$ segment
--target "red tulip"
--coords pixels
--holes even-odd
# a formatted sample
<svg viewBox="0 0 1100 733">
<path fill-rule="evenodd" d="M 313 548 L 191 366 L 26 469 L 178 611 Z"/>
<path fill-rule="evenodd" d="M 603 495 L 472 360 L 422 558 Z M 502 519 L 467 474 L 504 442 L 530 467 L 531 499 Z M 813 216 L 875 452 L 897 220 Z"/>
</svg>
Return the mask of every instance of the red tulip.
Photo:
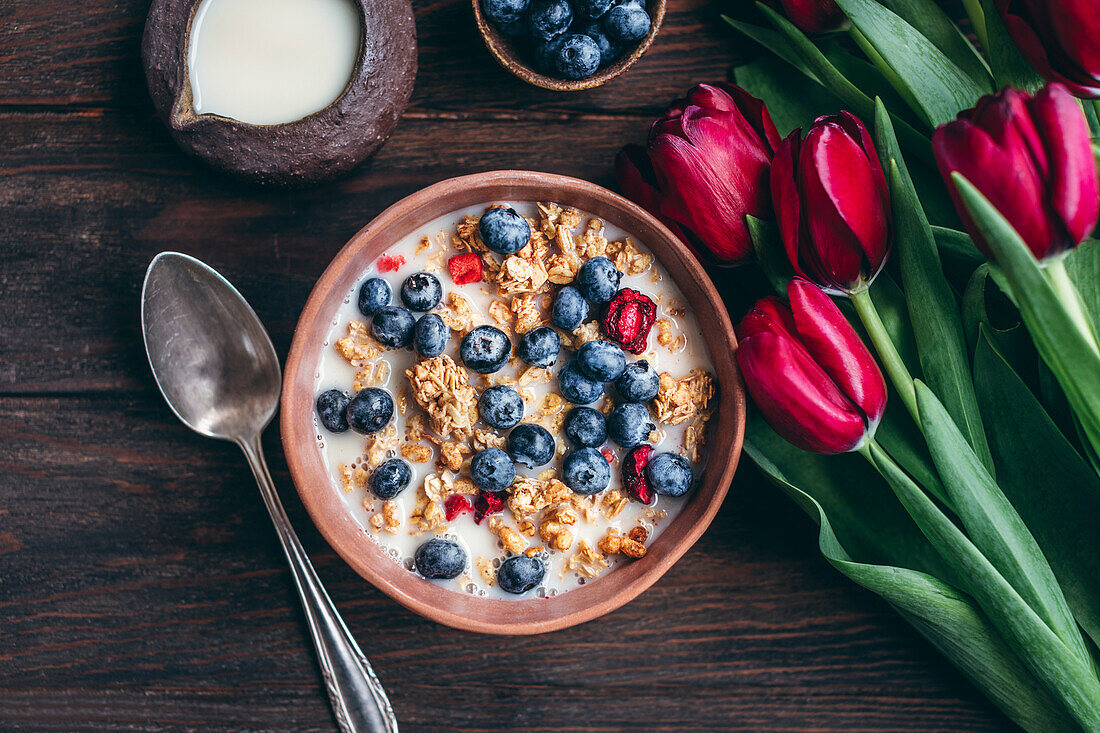
<svg viewBox="0 0 1100 733">
<path fill-rule="evenodd" d="M 1014 227 L 1040 261 L 1073 248 L 1092 232 L 1100 213 L 1100 187 L 1087 124 L 1077 101 L 1063 84 L 1051 84 L 1033 97 L 1009 87 L 998 94 L 983 97 L 974 109 L 961 112 L 958 119 L 940 127 L 933 136 L 933 146 L 937 161 L 961 217 L 976 244 L 987 256 L 992 256 L 988 245 L 971 220 L 950 175 L 957 171 L 978 188 Z"/>
<path fill-rule="evenodd" d="M 1094 0 L 997 0 L 996 4 L 1010 34 L 1025 57 L 1047 80 L 1065 83 L 1076 96 L 1100 98 L 1100 8 Z"/>
<path fill-rule="evenodd" d="M 659 217 L 702 258 L 715 264 L 734 265 L 751 259 L 753 250 L 744 215 L 767 218 L 772 214 L 767 192 L 768 168 L 780 139 L 763 102 L 735 86 L 721 82 L 696 86 L 652 126 L 647 148 L 629 144 L 616 156 L 616 178 L 625 194 Z"/>
<path fill-rule="evenodd" d="M 889 195 L 882 169 L 871 137 L 860 120 L 846 111 L 838 115 L 821 117 L 814 122 L 803 141 L 798 128 L 783 141 L 773 160 L 771 179 L 771 193 L 780 231 L 789 258 L 797 273 L 832 292 L 847 293 L 873 280 L 884 265 L 889 252 L 891 219 Z"/>
<path fill-rule="evenodd" d="M 797 277 L 788 284 L 790 307 L 775 297 L 760 300 L 737 326 L 737 358 L 749 392 L 764 417 L 781 436 L 799 448 L 816 453 L 835 454 L 860 449 L 873 435 L 886 406 L 886 385 L 874 358 L 828 295 L 808 281 Z"/>
<path fill-rule="evenodd" d="M 807 34 L 817 34 L 838 29 L 847 22 L 847 18 L 833 0 L 768 0 L 768 4 L 782 11 L 791 22 Z"/>
</svg>

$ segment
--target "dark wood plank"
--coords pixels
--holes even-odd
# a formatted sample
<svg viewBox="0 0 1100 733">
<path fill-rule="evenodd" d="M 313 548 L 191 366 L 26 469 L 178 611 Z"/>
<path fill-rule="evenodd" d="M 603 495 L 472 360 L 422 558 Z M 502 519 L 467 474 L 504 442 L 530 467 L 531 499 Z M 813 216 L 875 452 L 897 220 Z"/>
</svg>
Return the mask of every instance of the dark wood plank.
<svg viewBox="0 0 1100 733">
<path fill-rule="evenodd" d="M 0 616 L 0 730 L 152 730 L 180 727 L 255 730 L 327 730 L 331 722 L 284 562 L 247 470 L 234 447 L 200 439 L 176 423 L 149 385 L 129 395 L 0 398 L 0 510 L 4 518 L 0 539 Z M 814 550 L 814 528 L 799 511 L 746 470 L 709 533 L 666 577 L 640 598 L 604 618 L 570 630 L 529 638 L 500 638 L 447 630 L 401 609 L 352 573 L 313 530 L 290 486 L 272 430 L 269 453 L 293 521 L 331 593 L 391 692 L 404 731 L 448 731 L 1001 730 L 1005 725 L 959 676 L 881 602 L 840 581 Z"/>
<path fill-rule="evenodd" d="M 629 73 L 600 88 L 571 94 L 560 94 L 532 87 L 504 72 L 489 55 L 474 24 L 470 0 L 415 0 L 420 68 L 412 105 L 416 111 L 465 117 L 488 113 L 521 119 L 532 110 L 565 113 L 581 111 L 631 111 L 655 114 L 670 100 L 698 81 L 725 77 L 734 54 L 743 53 L 746 43 L 720 21 L 720 7 L 705 0 L 678 0 L 670 3 L 664 26 L 650 50 Z M 46 4 L 35 0 L 8 0 L 0 30 L 0 51 L 5 71 L 0 77 L 0 105 L 74 105 L 149 109 L 140 62 L 140 41 L 147 4 L 146 0 L 57 0 Z"/>
</svg>

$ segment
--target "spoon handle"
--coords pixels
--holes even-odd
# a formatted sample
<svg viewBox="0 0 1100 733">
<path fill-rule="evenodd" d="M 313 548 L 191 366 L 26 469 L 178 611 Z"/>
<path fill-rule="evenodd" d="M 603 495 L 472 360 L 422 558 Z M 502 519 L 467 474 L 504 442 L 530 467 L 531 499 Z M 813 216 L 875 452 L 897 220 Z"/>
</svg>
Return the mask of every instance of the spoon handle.
<svg viewBox="0 0 1100 733">
<path fill-rule="evenodd" d="M 338 727 L 344 733 L 398 733 L 396 718 L 383 687 L 331 601 L 291 525 L 276 491 L 262 452 L 260 435 L 239 443 L 251 467 L 287 558 L 301 600 Z"/>
</svg>

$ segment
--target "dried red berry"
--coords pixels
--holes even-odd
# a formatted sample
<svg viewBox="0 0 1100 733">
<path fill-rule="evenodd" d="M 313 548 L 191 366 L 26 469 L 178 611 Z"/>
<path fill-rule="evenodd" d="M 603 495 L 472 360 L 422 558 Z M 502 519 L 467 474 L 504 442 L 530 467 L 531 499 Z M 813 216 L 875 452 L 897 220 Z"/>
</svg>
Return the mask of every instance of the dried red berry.
<svg viewBox="0 0 1100 733">
<path fill-rule="evenodd" d="M 468 511 L 474 511 L 474 507 L 470 500 L 467 496 L 460 494 L 455 494 L 448 497 L 444 502 L 444 507 L 445 517 L 447 521 L 451 521 L 456 517 Z"/>
<path fill-rule="evenodd" d="M 602 322 L 603 330 L 609 338 L 619 343 L 625 351 L 635 354 L 641 354 L 646 350 L 648 334 L 656 319 L 656 305 L 648 296 L 629 288 L 620 289 L 608 304 Z"/>
<path fill-rule="evenodd" d="M 398 271 L 406 262 L 404 255 L 384 255 L 377 260 L 378 271 L 382 273 Z"/>
<path fill-rule="evenodd" d="M 604 448 L 599 451 L 610 465 L 614 460 L 614 452 L 609 448 Z"/>
<path fill-rule="evenodd" d="M 624 486 L 631 497 L 646 504 L 652 503 L 653 493 L 648 484 L 645 477 L 645 468 L 648 463 L 652 453 L 652 447 L 644 444 L 636 447 L 622 460 L 622 474 Z"/>
<path fill-rule="evenodd" d="M 475 523 L 480 524 L 485 516 L 501 512 L 505 505 L 505 500 L 507 492 L 480 492 L 474 502 L 474 517 Z"/>
<path fill-rule="evenodd" d="M 470 284 L 482 280 L 482 259 L 475 253 L 466 253 L 452 257 L 448 261 L 448 266 L 453 282 L 457 285 Z"/>
</svg>

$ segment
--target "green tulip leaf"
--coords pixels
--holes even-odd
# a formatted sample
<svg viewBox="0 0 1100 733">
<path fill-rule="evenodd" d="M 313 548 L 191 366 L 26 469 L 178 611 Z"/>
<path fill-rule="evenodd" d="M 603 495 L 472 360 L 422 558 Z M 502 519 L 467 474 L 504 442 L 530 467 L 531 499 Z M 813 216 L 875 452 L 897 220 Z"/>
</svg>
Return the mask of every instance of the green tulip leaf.
<svg viewBox="0 0 1100 733">
<path fill-rule="evenodd" d="M 819 115 L 839 111 L 842 105 L 839 100 L 820 84 L 806 84 L 804 76 L 794 67 L 775 56 L 765 55 L 758 59 L 735 69 L 734 76 L 736 83 L 754 96 L 767 100 L 767 108 L 778 131 L 784 137 L 797 127 L 807 126 Z"/>
<path fill-rule="evenodd" d="M 799 68 L 808 68 L 812 77 L 839 99 L 843 106 L 859 116 L 869 119 L 874 115 L 874 101 L 840 73 L 806 35 L 784 17 L 759 1 L 757 5 L 763 14 L 786 39 L 801 61 Z M 897 133 L 908 149 L 927 161 L 933 161 L 930 139 L 899 118 L 895 123 Z"/>
<path fill-rule="evenodd" d="M 917 105 L 916 110 L 930 127 L 936 127 L 955 118 L 958 112 L 973 106 L 980 96 L 994 91 L 988 77 L 982 83 L 969 76 L 928 39 L 902 18 L 874 0 L 835 0 L 858 30 L 872 46 L 877 55 L 872 61 L 885 64 L 892 73 L 888 74 L 902 95 Z"/>
<path fill-rule="evenodd" d="M 989 201 L 962 174 L 954 173 L 953 179 L 971 216 L 991 248 L 1037 349 L 1061 386 L 1087 440 L 1094 450 L 1100 450 L 1100 354 L 1085 325 L 1074 319 L 1025 243 L 1011 225 Z"/>
<path fill-rule="evenodd" d="M 903 19 L 932 43 L 978 84 L 989 87 L 993 82 L 989 67 L 975 48 L 948 15 L 932 0 L 882 0 L 882 4 Z"/>
<path fill-rule="evenodd" d="M 944 276 L 935 239 L 908 173 L 885 109 L 880 102 L 875 120 L 876 144 L 890 183 L 893 212 L 895 249 L 900 263 L 904 290 L 917 345 L 924 379 L 946 406 L 953 419 L 989 471 L 994 470 L 974 392 L 963 325 L 954 295 Z"/>
<path fill-rule="evenodd" d="M 1086 730 L 1100 730 L 1100 684 L 1089 660 L 1083 659 L 1057 636 L 969 539 L 889 457 L 873 442 L 868 449 L 869 456 L 924 535 L 964 582 L 964 590 L 973 597 L 992 624 L 1050 694 L 1060 700 L 1079 726 Z"/>
<path fill-rule="evenodd" d="M 746 214 L 746 224 L 752 241 L 757 262 L 771 285 L 781 296 L 786 297 L 786 285 L 794 276 L 794 272 L 788 259 L 776 225 Z"/>
<path fill-rule="evenodd" d="M 861 549 L 883 545 L 874 538 L 886 540 L 882 552 L 871 553 L 896 555 L 908 540 L 920 547 L 920 557 L 936 555 L 873 470 L 855 456 L 816 456 L 799 451 L 774 434 L 757 416 L 749 425 L 744 447 L 752 461 L 819 525 L 818 547 L 829 563 L 854 582 L 884 598 L 1012 720 L 1030 732 L 1067 731 L 1073 724 L 1057 701 L 1050 696 L 992 626 L 973 600 L 939 578 L 907 567 L 868 560 Z M 846 531 L 839 528 L 835 517 L 839 514 L 848 517 Z M 862 492 L 875 492 L 873 504 L 864 502 Z"/>
<path fill-rule="evenodd" d="M 932 229 L 934 238 L 941 253 L 972 267 L 975 267 L 987 261 L 985 257 L 977 248 L 967 233 L 949 228 L 933 225 Z"/>
<path fill-rule="evenodd" d="M 999 483 L 1047 557 L 1077 621 L 1096 644 L 1100 645 L 1100 533 L 1096 526 L 1100 513 L 1100 479 L 1077 453 L 996 346 L 988 331 L 984 329 L 976 351 L 974 370 L 976 388 L 980 404 L 989 426 L 990 445 L 1001 472 Z"/>
<path fill-rule="evenodd" d="M 1017 370 L 1023 372 L 1037 381 L 1036 369 L 1037 355 L 1025 328 L 1020 320 L 1019 312 L 996 283 L 992 275 L 993 266 L 986 261 L 975 270 L 967 286 L 963 299 L 963 320 L 970 354 L 978 346 L 983 327 L 989 337 Z M 988 417 L 983 410 L 983 419 L 988 421 Z M 989 428 L 986 421 L 987 433 Z"/>
<path fill-rule="evenodd" d="M 1093 324 L 1100 324 L 1100 240 L 1089 239 L 1085 241 L 1068 255 L 1065 262 L 1067 270 L 1077 289 L 1082 299 L 1084 307 L 1091 317 Z"/>
<path fill-rule="evenodd" d="M 947 411 L 928 387 L 918 380 L 916 386 L 918 405 L 931 456 L 941 476 L 951 503 L 970 539 L 977 548 L 1068 648 L 1084 660 L 1090 660 L 1089 654 L 1053 572 L 1038 544 L 1017 512 L 961 434 Z"/>
<path fill-rule="evenodd" d="M 726 15 L 722 15 L 722 19 L 728 24 L 746 36 L 770 51 L 781 59 L 793 66 L 809 78 L 816 82 L 821 83 L 809 66 L 803 63 L 801 57 L 784 35 L 776 31 L 765 28 L 732 18 Z M 769 109 L 772 101 L 769 97 Z"/>
<path fill-rule="evenodd" d="M 987 52 L 997 89 L 1010 86 L 1033 92 L 1041 88 L 1045 83 L 1041 76 L 1033 69 L 1023 56 L 1009 34 L 993 0 L 982 0 L 982 4 L 988 37 L 988 47 Z"/>
<path fill-rule="evenodd" d="M 907 104 L 877 67 L 847 50 L 837 40 L 818 44 L 828 61 L 844 76 L 870 98 L 881 97 L 888 108 L 896 115 L 915 125 L 923 124 L 921 120 L 908 108 Z"/>
</svg>

